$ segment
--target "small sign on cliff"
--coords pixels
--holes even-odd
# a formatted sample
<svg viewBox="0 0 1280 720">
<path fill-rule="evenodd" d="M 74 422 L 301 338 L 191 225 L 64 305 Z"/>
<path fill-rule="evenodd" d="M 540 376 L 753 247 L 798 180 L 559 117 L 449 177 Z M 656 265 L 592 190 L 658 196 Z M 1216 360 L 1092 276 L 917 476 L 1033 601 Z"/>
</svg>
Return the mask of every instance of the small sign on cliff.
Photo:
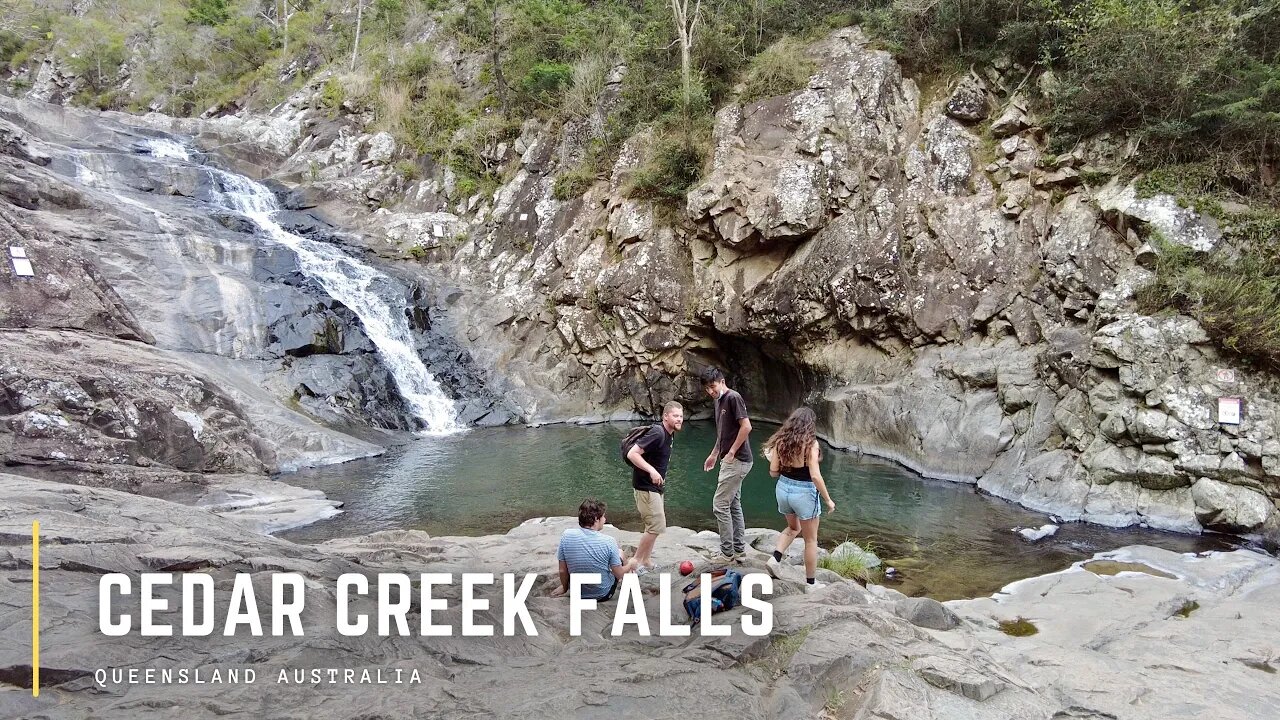
<svg viewBox="0 0 1280 720">
<path fill-rule="evenodd" d="M 27 257 L 25 249 L 19 246 L 9 246 L 9 253 L 15 273 L 20 277 L 34 277 L 34 270 L 31 262 Z"/>
<path fill-rule="evenodd" d="M 1218 400 L 1218 422 L 1221 424 L 1232 424 L 1237 425 L 1241 423 L 1242 411 L 1242 398 L 1236 397 L 1220 397 Z"/>
</svg>

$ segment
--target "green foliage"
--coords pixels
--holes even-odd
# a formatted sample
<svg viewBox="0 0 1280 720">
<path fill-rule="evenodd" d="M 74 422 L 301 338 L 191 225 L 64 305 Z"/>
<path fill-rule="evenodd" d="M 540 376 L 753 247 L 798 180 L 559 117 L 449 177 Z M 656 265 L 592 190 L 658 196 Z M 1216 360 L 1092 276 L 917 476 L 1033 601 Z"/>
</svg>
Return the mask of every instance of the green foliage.
<svg viewBox="0 0 1280 720">
<path fill-rule="evenodd" d="M 404 26 L 407 16 L 407 9 L 403 0 L 375 0 L 372 4 L 372 17 L 370 21 L 370 31 L 389 39 L 398 38 L 399 30 Z"/>
<path fill-rule="evenodd" d="M 475 195 L 479 188 L 479 183 L 477 179 L 473 177 L 465 175 L 457 179 L 455 184 L 456 194 L 459 199 L 465 199 Z"/>
<path fill-rule="evenodd" d="M 550 62 L 540 62 L 533 65 L 521 80 L 520 88 L 529 99 L 542 106 L 548 107 L 554 104 L 561 90 L 570 84 L 573 78 L 573 67 L 567 64 Z"/>
<path fill-rule="evenodd" d="M 965 63 L 981 63 L 1003 53 L 1018 62 L 1031 64 L 1056 47 L 1059 33 L 1051 21 L 1059 12 L 1059 0 L 1033 0 L 1029 2 L 1009 2 L 1005 0 L 940 0 L 924 3 L 907 0 L 864 0 L 855 14 L 860 23 L 910 67 L 919 70 L 932 70 L 958 59 Z"/>
<path fill-rule="evenodd" d="M 90 93 L 95 97 L 114 84 L 124 63 L 128 58 L 124 34 L 104 21 L 90 18 L 66 18 L 58 24 L 58 33 L 66 38 L 59 48 L 63 60 L 72 71 L 84 80 Z"/>
<path fill-rule="evenodd" d="M 10 70 L 16 71 L 21 67 L 26 64 L 39 53 L 46 51 L 50 40 L 47 36 L 42 35 L 29 39 L 15 51 L 13 55 L 9 58 L 8 63 Z M 47 35 L 52 35 L 51 31 Z"/>
<path fill-rule="evenodd" d="M 19 52 L 23 49 L 26 44 L 26 39 L 16 32 L 0 29 L 0 63 L 8 65 Z"/>
<path fill-rule="evenodd" d="M 1015 637 L 1024 637 L 1034 635 L 1038 633 L 1038 628 L 1030 621 L 1021 617 L 1011 620 L 999 621 L 998 625 L 1001 631 L 1008 635 Z"/>
<path fill-rule="evenodd" d="M 1197 601 L 1193 600 L 1185 600 L 1182 604 L 1173 614 L 1183 618 L 1187 618 L 1195 611 L 1201 607 Z"/>
<path fill-rule="evenodd" d="M 397 172 L 408 182 L 413 182 L 420 178 L 419 167 L 411 160 L 403 159 L 396 162 L 394 166 Z"/>
<path fill-rule="evenodd" d="M 705 156 L 708 151 L 707 142 L 697 130 L 677 129 L 660 135 L 657 139 L 647 162 L 633 172 L 627 192 L 629 196 L 658 201 L 681 202 L 687 191 L 700 177 Z"/>
<path fill-rule="evenodd" d="M 425 85 L 434 75 L 437 68 L 435 58 L 430 45 L 414 45 L 409 51 L 398 57 L 394 58 L 384 74 L 388 79 L 407 82 L 412 84 L 416 90 L 425 89 Z"/>
<path fill-rule="evenodd" d="M 835 26 L 860 23 L 879 45 L 893 50 L 909 70 L 943 79 L 956 69 L 1006 56 L 1030 69 L 1052 67 L 1059 82 L 1039 108 L 1055 139 L 1065 145 L 1098 133 L 1122 131 L 1140 139 L 1142 170 L 1197 164 L 1228 171 L 1234 193 L 1274 199 L 1280 116 L 1280 0 L 875 0 L 705 0 L 692 49 L 692 92 L 684 93 L 671 9 L 664 0 L 374 0 L 366 8 L 358 68 L 339 85 L 326 83 L 321 102 L 333 112 L 347 100 L 373 111 L 378 125 L 415 150 L 453 168 L 480 191 L 498 181 L 486 151 L 514 137 L 521 121 L 535 116 L 554 128 L 592 117 L 605 96 L 603 131 L 590 139 L 582 166 L 557 178 L 556 196 L 571 197 L 612 168 L 624 139 L 652 127 L 655 142 L 629 184 L 632 194 L 674 206 L 699 179 L 709 150 L 712 111 L 728 102 L 756 100 L 801 88 L 815 68 L 803 53 L 804 44 Z M 355 18 L 349 0 L 293 0 L 287 34 L 276 3 L 263 0 L 158 0 L 87 4 L 81 16 L 55 12 L 35 0 L 13 0 L 16 20 L 0 32 L 0 61 L 16 69 L 43 52 L 57 52 L 89 83 L 79 101 L 97 106 L 144 108 L 153 103 L 170 113 L 191 114 L 229 103 L 261 108 L 279 101 L 317 70 L 350 62 Z M 478 87 L 459 88 L 455 68 L 435 59 L 440 42 L 456 43 L 481 63 Z M 419 42 L 429 21 L 438 21 L 439 42 Z M 626 66 L 620 87 L 605 85 L 612 68 Z M 126 60 L 131 72 L 127 91 L 119 91 Z"/>
<path fill-rule="evenodd" d="M 830 570 L 845 578 L 852 579 L 865 583 L 879 576 L 878 569 L 869 567 L 867 563 L 867 556 L 859 554 L 852 554 L 848 555 L 834 556 L 828 555 L 818 558 L 818 567 Z"/>
<path fill-rule="evenodd" d="M 1220 223 L 1226 248 L 1209 253 L 1199 253 L 1156 236 L 1151 239 L 1158 251 L 1155 280 L 1138 291 L 1136 298 L 1140 311 L 1151 314 L 1170 307 L 1195 317 L 1211 337 L 1228 350 L 1273 369 L 1280 369 L 1280 213 L 1273 209 L 1227 212 L 1215 204 L 1221 215 Z"/>
<path fill-rule="evenodd" d="M 804 55 L 804 44 L 792 37 L 784 37 L 751 60 L 740 101 L 744 104 L 763 98 L 786 94 L 805 87 L 810 77 L 818 71 L 817 64 Z"/>
<path fill-rule="evenodd" d="M 231 16 L 231 7 L 230 0 L 192 0 L 187 15 L 187 22 L 193 24 L 214 27 L 227 22 Z"/>
<path fill-rule="evenodd" d="M 407 252 L 414 260 L 422 260 L 428 257 L 429 253 L 429 249 L 421 245 L 414 245 L 410 246 Z"/>
<path fill-rule="evenodd" d="M 455 132 L 465 121 L 461 106 L 462 93 L 457 84 L 447 80 L 430 80 L 425 85 L 410 110 L 400 120 L 399 137 L 420 153 L 438 158 L 447 152 L 450 140 Z"/>
<path fill-rule="evenodd" d="M 553 196 L 558 200 L 565 201 L 581 196 L 595 181 L 595 174 L 586 168 L 579 168 L 561 172 L 555 179 L 553 190 Z"/>
<path fill-rule="evenodd" d="M 1275 0 L 1234 0 L 1210 5 L 1169 0 L 1084 0 L 1062 13 L 1064 83 L 1049 101 L 1055 109 L 1049 119 L 1062 142 L 1117 129 L 1138 137 L 1147 145 L 1141 159 L 1149 167 L 1208 158 L 1247 158 L 1257 169 L 1276 162 L 1277 139 L 1280 135 L 1280 40 L 1273 30 L 1280 25 L 1280 3 Z"/>
<path fill-rule="evenodd" d="M 331 114 L 336 115 L 346 98 L 346 94 L 341 82 L 335 77 L 329 77 L 322 86 L 320 97 L 320 102 L 323 107 L 329 110 Z"/>
</svg>

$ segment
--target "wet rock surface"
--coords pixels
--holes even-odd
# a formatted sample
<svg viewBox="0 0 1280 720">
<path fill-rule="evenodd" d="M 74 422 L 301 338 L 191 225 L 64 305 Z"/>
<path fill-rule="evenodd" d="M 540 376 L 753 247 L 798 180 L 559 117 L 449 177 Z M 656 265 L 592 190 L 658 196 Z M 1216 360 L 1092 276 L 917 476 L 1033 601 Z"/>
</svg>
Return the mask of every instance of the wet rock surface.
<svg viewBox="0 0 1280 720">
<path fill-rule="evenodd" d="M 1151 568 L 1159 574 L 1135 571 L 1103 576 L 1077 566 L 1067 571 L 1019 582 L 990 598 L 945 603 L 963 619 L 974 643 L 1003 666 L 1019 668 L 1020 687 L 1041 692 L 1051 689 L 1064 707 L 1062 717 L 1193 717 L 1207 712 L 1230 718 L 1266 717 L 1280 698 L 1273 667 L 1280 648 L 1280 627 L 1271 606 L 1280 598 L 1280 567 L 1274 558 L 1246 551 L 1197 557 L 1137 546 L 1106 553 L 1102 557 Z M 997 623 L 1020 618 L 1030 621 L 1038 632 L 1025 638 L 1002 633 Z M 958 648 L 950 633 L 935 636 Z"/>
</svg>

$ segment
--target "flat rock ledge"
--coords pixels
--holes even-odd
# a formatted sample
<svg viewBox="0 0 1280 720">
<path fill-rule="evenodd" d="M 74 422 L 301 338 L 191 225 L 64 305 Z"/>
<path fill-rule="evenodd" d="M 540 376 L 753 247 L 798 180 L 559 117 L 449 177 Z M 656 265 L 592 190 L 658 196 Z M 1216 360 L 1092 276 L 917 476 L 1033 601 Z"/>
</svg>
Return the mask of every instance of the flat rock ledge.
<svg viewBox="0 0 1280 720">
<path fill-rule="evenodd" d="M 729 637 L 641 637 L 632 630 L 612 636 L 612 606 L 586 614 L 582 636 L 569 636 L 567 600 L 550 597 L 556 541 L 573 518 L 533 519 L 501 536 L 433 537 L 419 531 L 395 530 L 308 547 L 265 535 L 209 509 L 115 491 L 0 475 L 0 718 L 315 718 L 682 718 L 693 712 L 705 718 L 1005 719 L 1098 718 L 1261 718 L 1280 706 L 1280 687 L 1274 675 L 1280 653 L 1280 561 L 1245 551 L 1192 558 L 1139 546 L 1108 554 L 1094 570 L 1125 569 L 1117 575 L 1101 575 L 1078 564 L 1067 571 L 1014 584 L 992 598 L 946 603 L 906 598 L 893 590 L 841 580 L 812 593 L 786 578 L 775 581 L 773 633 L 750 638 L 737 629 L 738 609 L 715 618 L 736 628 Z M 335 579 L 342 573 L 542 573 L 528 603 L 537 636 L 489 637 L 342 637 L 335 628 Z M 218 596 L 217 631 L 209 637 L 106 637 L 97 630 L 99 577 L 106 572 L 198 571 L 214 577 Z M 265 614 L 273 572 L 299 572 L 306 580 L 305 637 L 222 637 L 220 630 L 234 574 L 248 573 Z M 254 668 L 254 684 L 97 685 L 92 674 L 99 668 Z M 419 684 L 278 683 L 281 670 L 347 668 L 420 673 Z M 31 521 L 41 521 L 41 695 L 30 696 Z M 685 558 L 704 568 L 715 541 L 709 535 L 673 527 L 654 552 L 664 571 Z M 642 577 L 650 625 L 658 628 L 659 572 Z M 997 624 L 1018 617 L 1034 622 L 1038 635 L 1011 638 Z M 460 626 L 455 586 L 436 622 Z M 477 622 L 502 623 L 500 588 L 494 588 L 490 611 L 477 613 Z M 745 572 L 764 572 L 765 553 L 753 550 Z M 634 546 L 640 535 L 608 528 L 624 546 Z M 168 622 L 179 622 L 177 593 L 170 593 Z M 1146 565 L 1169 577 L 1131 572 Z M 372 603 L 361 599 L 354 609 L 371 613 Z"/>
</svg>

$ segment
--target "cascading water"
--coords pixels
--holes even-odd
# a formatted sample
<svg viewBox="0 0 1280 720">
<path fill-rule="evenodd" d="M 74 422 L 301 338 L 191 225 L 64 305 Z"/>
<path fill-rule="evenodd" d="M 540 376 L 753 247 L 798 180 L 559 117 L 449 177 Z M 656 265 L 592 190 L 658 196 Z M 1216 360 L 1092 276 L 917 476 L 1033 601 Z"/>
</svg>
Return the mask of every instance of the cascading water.
<svg viewBox="0 0 1280 720">
<path fill-rule="evenodd" d="M 210 167 L 219 188 L 224 207 L 247 216 L 259 227 L 265 236 L 291 249 L 297 256 L 301 270 L 319 283 L 326 292 L 356 314 L 410 409 L 430 433 L 448 433 L 460 429 L 456 422 L 456 409 L 418 355 L 414 347 L 413 336 L 404 313 L 390 305 L 372 289 L 385 275 L 330 245 L 314 241 L 289 232 L 274 221 L 273 215 L 281 209 L 275 196 L 268 188 L 248 178 Z M 191 159 L 185 147 L 171 140 L 153 139 L 145 143 L 152 156 L 182 160 Z"/>
</svg>

